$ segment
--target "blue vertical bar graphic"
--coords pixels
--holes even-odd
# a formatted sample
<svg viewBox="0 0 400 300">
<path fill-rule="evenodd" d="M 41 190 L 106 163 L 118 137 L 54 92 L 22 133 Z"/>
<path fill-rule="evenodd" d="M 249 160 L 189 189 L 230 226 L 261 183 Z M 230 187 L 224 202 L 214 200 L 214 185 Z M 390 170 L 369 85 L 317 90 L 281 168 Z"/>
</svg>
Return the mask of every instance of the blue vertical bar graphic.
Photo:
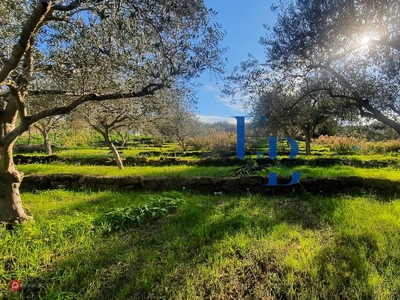
<svg viewBox="0 0 400 300">
<path fill-rule="evenodd" d="M 237 158 L 242 159 L 244 159 L 245 155 L 245 117 L 243 116 L 234 116 L 235 119 L 236 117 L 237 123 Z"/>
<path fill-rule="evenodd" d="M 277 173 L 274 172 L 270 172 L 269 175 L 269 180 L 268 184 L 264 185 L 265 186 L 277 186 L 278 184 Z"/>
<path fill-rule="evenodd" d="M 260 118 L 266 126 L 267 122 L 267 121 L 265 116 L 261 116 Z"/>
<path fill-rule="evenodd" d="M 287 138 L 288 143 L 289 141 L 290 147 L 290 152 L 289 159 L 293 159 L 297 156 L 299 152 L 299 148 L 298 144 L 295 140 L 291 138 Z"/>
</svg>

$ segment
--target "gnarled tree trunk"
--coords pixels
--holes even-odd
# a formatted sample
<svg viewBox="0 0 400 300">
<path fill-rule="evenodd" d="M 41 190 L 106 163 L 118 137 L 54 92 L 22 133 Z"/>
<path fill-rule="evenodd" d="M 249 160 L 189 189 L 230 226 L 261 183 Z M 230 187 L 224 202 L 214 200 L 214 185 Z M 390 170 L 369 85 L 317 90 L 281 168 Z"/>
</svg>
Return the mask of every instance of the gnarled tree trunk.
<svg viewBox="0 0 400 300">
<path fill-rule="evenodd" d="M 119 154 L 118 151 L 115 146 L 110 140 L 106 140 L 106 142 L 111 151 L 114 156 L 116 162 L 119 169 L 123 169 L 123 163 Z"/>
<path fill-rule="evenodd" d="M 24 209 L 22 204 L 22 200 L 19 192 L 19 188 L 23 178 L 23 174 L 17 170 L 13 162 L 12 152 L 13 142 L 12 144 L 0 146 L 0 221 L 12 223 L 30 219 L 34 217 Z"/>
<path fill-rule="evenodd" d="M 109 129 L 107 125 L 103 125 L 104 129 L 105 130 L 101 130 L 99 127 L 95 126 L 92 125 L 92 127 L 104 137 L 106 143 L 114 157 L 114 158 L 119 169 L 123 169 L 123 163 L 121 158 L 119 154 L 117 149 L 111 140 L 110 133 Z"/>
<path fill-rule="evenodd" d="M 34 125 L 40 132 L 42 136 L 43 137 L 45 150 L 47 155 L 51 155 L 52 153 L 51 141 L 50 140 L 49 133 L 52 128 L 53 124 L 53 119 L 51 118 L 49 118 L 42 123 L 40 122 Z"/>
<path fill-rule="evenodd" d="M 310 131 L 306 130 L 305 133 L 305 137 L 306 151 L 306 155 L 311 155 L 311 135 Z"/>
<path fill-rule="evenodd" d="M 45 150 L 47 155 L 51 155 L 52 154 L 52 150 L 51 145 L 49 134 L 47 130 L 46 129 L 43 133 L 44 142 Z"/>
</svg>

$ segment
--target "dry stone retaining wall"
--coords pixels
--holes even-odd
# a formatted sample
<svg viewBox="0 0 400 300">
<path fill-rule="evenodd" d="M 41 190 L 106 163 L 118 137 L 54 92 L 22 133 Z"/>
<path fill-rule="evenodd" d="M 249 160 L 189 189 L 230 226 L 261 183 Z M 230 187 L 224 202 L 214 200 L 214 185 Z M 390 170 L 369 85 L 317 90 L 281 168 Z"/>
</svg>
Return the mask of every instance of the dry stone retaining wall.
<svg viewBox="0 0 400 300">
<path fill-rule="evenodd" d="M 386 179 L 372 179 L 359 177 L 355 176 L 351 177 L 323 178 L 314 179 L 310 178 L 300 180 L 298 184 L 291 186 L 284 186 L 270 187 L 262 186 L 268 183 L 268 176 L 250 176 L 219 178 L 205 177 L 197 177 L 185 179 L 179 178 L 169 178 L 165 177 L 153 178 L 136 176 L 132 177 L 104 177 L 73 175 L 49 175 L 45 176 L 31 175 L 26 175 L 22 183 L 22 189 L 52 189 L 57 188 L 78 189 L 84 187 L 95 189 L 134 190 L 142 191 L 149 190 L 157 191 L 172 190 L 190 190 L 208 193 L 218 192 L 231 193 L 243 192 L 262 193 L 277 195 L 290 194 L 302 192 L 306 192 L 326 194 L 335 194 L 347 192 L 359 192 L 363 190 L 367 192 L 372 192 L 380 194 L 395 195 L 400 192 L 400 182 Z M 289 182 L 289 178 L 278 179 L 278 183 L 283 184 Z"/>
<path fill-rule="evenodd" d="M 330 158 L 317 158 L 312 160 L 298 159 L 291 159 L 285 158 L 277 160 L 265 158 L 256 160 L 259 165 L 274 165 L 278 163 L 283 166 L 291 167 L 300 165 L 326 167 L 337 165 L 353 166 L 363 168 L 379 168 L 391 166 L 398 167 L 400 166 L 399 162 L 396 160 L 388 160 L 380 161 L 376 160 L 364 161 L 356 159 Z M 202 159 L 195 161 L 185 160 L 178 157 L 161 157 L 158 159 L 150 159 L 146 157 L 127 157 L 123 160 L 124 166 L 158 166 L 179 165 L 216 166 L 239 166 L 247 163 L 243 160 L 235 158 L 223 158 L 219 159 L 211 158 Z M 14 162 L 18 164 L 50 163 L 58 161 L 68 163 L 76 163 L 84 165 L 96 165 L 117 166 L 113 158 L 62 158 L 56 155 L 42 156 L 31 156 L 18 154 L 14 156 Z"/>
</svg>

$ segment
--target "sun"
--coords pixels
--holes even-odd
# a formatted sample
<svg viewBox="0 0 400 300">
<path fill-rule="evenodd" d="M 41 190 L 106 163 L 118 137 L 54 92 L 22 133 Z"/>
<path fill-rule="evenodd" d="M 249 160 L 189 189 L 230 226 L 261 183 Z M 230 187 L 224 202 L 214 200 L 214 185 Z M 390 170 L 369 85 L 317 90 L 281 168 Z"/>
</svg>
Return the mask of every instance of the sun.
<svg viewBox="0 0 400 300">
<path fill-rule="evenodd" d="M 367 35 L 365 36 L 363 36 L 361 40 L 361 44 L 366 45 L 364 44 L 368 44 L 371 40 L 372 39 L 371 36 Z"/>
</svg>

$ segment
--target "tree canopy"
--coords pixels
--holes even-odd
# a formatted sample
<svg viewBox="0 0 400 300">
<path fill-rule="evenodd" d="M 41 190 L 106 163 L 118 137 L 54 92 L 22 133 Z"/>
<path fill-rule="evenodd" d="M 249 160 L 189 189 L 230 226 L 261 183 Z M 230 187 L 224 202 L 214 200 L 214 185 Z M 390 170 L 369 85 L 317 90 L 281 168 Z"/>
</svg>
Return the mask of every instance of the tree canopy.
<svg viewBox="0 0 400 300">
<path fill-rule="evenodd" d="M 298 97 L 298 102 L 306 101 L 309 95 L 324 93 L 344 110 L 351 113 L 357 110 L 360 116 L 375 119 L 392 128 L 400 134 L 400 101 L 399 96 L 400 72 L 400 2 L 392 0 L 373 1 L 365 0 L 358 1 L 352 0 L 282 0 L 279 5 L 271 7 L 277 13 L 277 23 L 271 28 L 267 28 L 267 33 L 259 42 L 266 47 L 266 61 L 259 61 L 252 57 L 237 67 L 232 75 L 228 77 L 228 85 L 224 92 L 237 98 L 241 96 L 251 101 L 258 98 L 272 86 L 277 84 L 285 86 L 287 90 L 294 91 L 301 87 L 303 94 Z"/>
<path fill-rule="evenodd" d="M 0 220 L 29 219 L 22 207 L 18 188 L 23 176 L 15 167 L 12 160 L 12 146 L 21 134 L 38 121 L 48 117 L 67 114 L 84 103 L 139 98 L 145 101 L 162 89 L 171 87 L 190 88 L 191 78 L 196 77 L 206 68 L 219 73 L 223 69 L 222 52 L 218 45 L 223 35 L 218 24 L 211 23 L 215 12 L 207 8 L 202 0 L 100 0 L 26 0 L 20 1 L 6 0 L 0 2 L 0 137 Z M 40 109 L 29 110 L 29 102 L 35 98 L 42 98 Z"/>
<path fill-rule="evenodd" d="M 267 47 L 267 63 L 274 70 L 283 73 L 286 78 L 306 79 L 321 73 L 330 80 L 318 83 L 309 87 L 307 93 L 323 91 L 336 101 L 340 101 L 348 107 L 357 107 L 361 116 L 375 119 L 391 127 L 400 133 L 400 124 L 398 120 L 400 113 L 399 86 L 400 82 L 400 23 L 399 19 L 400 2 L 392 0 L 373 1 L 365 0 L 358 1 L 350 0 L 322 0 L 314 1 L 298 0 L 296 1 L 283 1 L 277 9 L 278 21 L 266 37 L 261 39 L 261 43 Z"/>
</svg>

